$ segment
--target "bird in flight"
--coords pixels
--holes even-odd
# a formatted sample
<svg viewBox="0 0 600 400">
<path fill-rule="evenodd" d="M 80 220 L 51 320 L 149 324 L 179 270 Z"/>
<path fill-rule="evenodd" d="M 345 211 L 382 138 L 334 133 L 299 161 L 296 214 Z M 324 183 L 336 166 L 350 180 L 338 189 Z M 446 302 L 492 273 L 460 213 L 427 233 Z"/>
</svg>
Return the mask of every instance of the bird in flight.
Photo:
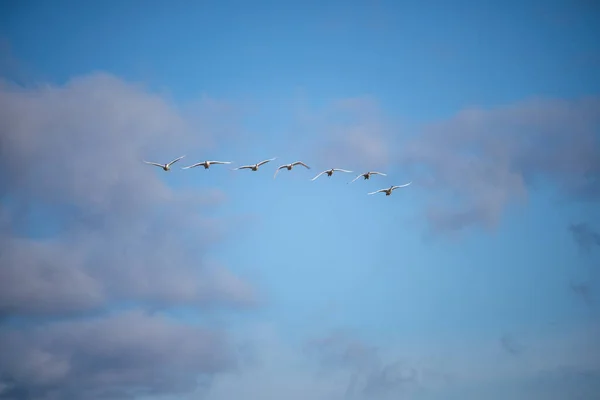
<svg viewBox="0 0 600 400">
<path fill-rule="evenodd" d="M 162 164 L 153 162 L 144 161 L 144 163 L 160 167 L 161 168 L 165 171 L 169 171 L 171 166 L 171 165 L 185 157 L 186 156 L 182 156 L 178 158 L 177 158 L 166 164 Z"/>
<path fill-rule="evenodd" d="M 207 169 L 211 166 L 209 165 L 218 164 L 231 164 L 231 162 L 217 161 L 206 161 L 202 162 L 196 163 L 190 166 L 182 167 L 182 169 L 188 169 L 200 166 L 204 166 L 205 169 Z"/>
<path fill-rule="evenodd" d="M 293 167 L 297 165 L 301 165 L 307 168 L 308 169 L 310 169 L 310 167 L 301 161 L 297 161 L 289 164 L 282 165 L 276 169 L 278 170 L 275 171 L 274 178 L 275 178 L 280 170 L 285 168 L 289 171 L 290 169 L 291 171 Z"/>
<path fill-rule="evenodd" d="M 257 171 L 260 166 L 276 159 L 276 157 L 274 158 L 268 159 L 252 165 L 247 165 L 235 168 L 232 170 L 250 169 L 253 171 Z"/>
<path fill-rule="evenodd" d="M 346 172 L 347 173 L 351 173 L 354 171 L 344 170 L 345 169 L 331 168 L 333 169 L 326 170 L 318 174 L 318 175 L 311 179 L 313 181 L 323 174 L 326 173 L 328 177 L 331 177 L 334 171 Z"/>
<path fill-rule="evenodd" d="M 390 196 L 391 195 L 393 190 L 404 187 L 409 186 L 412 182 L 413 181 L 410 182 L 402 185 L 396 186 L 392 186 L 389 188 L 385 189 L 381 189 L 377 191 L 369 193 L 368 194 L 368 195 L 372 195 L 381 192 L 385 192 L 386 196 Z"/>
<path fill-rule="evenodd" d="M 348 183 L 351 183 L 358 179 L 358 178 L 363 177 L 365 181 L 366 180 L 370 179 L 370 176 L 373 175 L 377 175 L 388 176 L 384 173 L 372 171 L 370 171 L 359 175 L 350 182 Z"/>
</svg>

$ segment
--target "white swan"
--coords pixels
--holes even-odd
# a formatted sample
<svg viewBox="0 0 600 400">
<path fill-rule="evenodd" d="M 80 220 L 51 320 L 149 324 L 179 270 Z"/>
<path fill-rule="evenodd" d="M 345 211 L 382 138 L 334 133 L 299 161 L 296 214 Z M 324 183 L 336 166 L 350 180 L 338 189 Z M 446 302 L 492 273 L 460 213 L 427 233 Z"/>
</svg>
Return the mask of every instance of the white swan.
<svg viewBox="0 0 600 400">
<path fill-rule="evenodd" d="M 372 195 L 381 192 L 385 192 L 386 196 L 387 196 L 391 195 L 393 190 L 404 187 L 409 186 L 412 182 L 413 181 L 410 182 L 402 185 L 396 186 L 391 186 L 390 188 L 386 189 L 381 189 L 377 191 L 369 193 L 368 194 L 368 195 Z"/>
<path fill-rule="evenodd" d="M 235 168 L 232 170 L 250 169 L 253 171 L 257 171 L 260 166 L 276 159 L 276 157 L 274 158 L 268 159 L 252 165 L 247 165 Z"/>
<path fill-rule="evenodd" d="M 200 166 L 204 166 L 205 169 L 207 169 L 213 164 L 231 164 L 231 162 L 215 161 L 206 161 L 202 162 L 196 163 L 190 166 L 182 167 L 182 169 L 188 169 Z"/>
<path fill-rule="evenodd" d="M 346 172 L 347 173 L 351 173 L 354 171 L 344 170 L 345 169 L 331 168 L 333 169 L 326 170 L 318 174 L 318 175 L 311 179 L 313 181 L 323 174 L 326 173 L 328 177 L 331 177 L 334 171 Z"/>
<path fill-rule="evenodd" d="M 301 165 L 307 168 L 308 169 L 310 169 L 311 168 L 301 161 L 297 161 L 289 164 L 282 165 L 276 169 L 278 170 L 275 171 L 274 178 L 275 178 L 280 170 L 284 168 L 288 169 L 286 170 L 290 170 L 296 165 Z"/>
<path fill-rule="evenodd" d="M 173 160 L 170 162 L 166 164 L 162 164 L 153 162 L 144 161 L 144 163 L 160 167 L 161 168 L 165 171 L 169 171 L 171 166 L 171 165 L 185 157 L 185 155 Z"/>
<path fill-rule="evenodd" d="M 358 179 L 358 178 L 363 177 L 365 181 L 366 180 L 370 179 L 370 176 L 373 175 L 377 175 L 388 176 L 384 173 L 372 171 L 370 171 L 359 175 L 350 182 L 348 183 L 351 183 Z"/>
</svg>

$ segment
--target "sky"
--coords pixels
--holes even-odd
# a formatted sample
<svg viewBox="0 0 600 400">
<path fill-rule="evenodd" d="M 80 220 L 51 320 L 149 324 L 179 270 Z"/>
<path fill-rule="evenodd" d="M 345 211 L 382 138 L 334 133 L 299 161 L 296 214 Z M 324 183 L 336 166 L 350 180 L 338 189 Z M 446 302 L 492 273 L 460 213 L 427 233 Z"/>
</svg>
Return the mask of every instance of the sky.
<svg viewBox="0 0 600 400">
<path fill-rule="evenodd" d="M 0 3 L 0 399 L 302 399 L 326 400 L 449 399 L 596 399 L 600 391 L 600 47 L 600 4 L 594 0 L 556 1 L 316 1 L 36 1 Z M 229 165 L 180 169 L 203 160 L 231 161 Z M 301 160 L 311 168 L 296 166 L 273 177 L 277 166 Z M 184 155 L 168 172 L 142 161 L 165 163 Z M 257 171 L 232 169 L 276 157 Z M 390 195 L 366 193 L 410 182 Z M 369 170 L 387 174 L 351 182 L 354 177 Z M 315 179 L 319 172 L 332 168 L 351 170 Z"/>
</svg>

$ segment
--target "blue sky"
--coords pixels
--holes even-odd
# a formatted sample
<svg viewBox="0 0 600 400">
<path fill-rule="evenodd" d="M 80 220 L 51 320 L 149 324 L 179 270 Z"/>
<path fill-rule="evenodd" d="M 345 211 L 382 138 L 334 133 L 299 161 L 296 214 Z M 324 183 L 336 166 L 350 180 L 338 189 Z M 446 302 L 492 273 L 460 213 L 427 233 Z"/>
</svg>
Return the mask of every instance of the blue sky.
<svg viewBox="0 0 600 400">
<path fill-rule="evenodd" d="M 541 398 L 544 378 L 556 382 L 555 397 L 576 395 L 565 369 L 573 370 L 584 399 L 600 389 L 582 376 L 599 375 L 598 306 L 600 144 L 599 7 L 590 1 L 468 2 L 329 1 L 111 2 L 30 1 L 1 6 L 2 137 L 7 138 L 0 174 L 3 236 L 5 295 L 0 295 L 0 333 L 15 351 L 0 358 L 0 396 L 102 396 L 97 379 L 118 373 L 125 377 L 106 384 L 113 399 L 144 387 L 139 399 L 157 394 L 221 400 L 250 394 L 256 398 L 397 398 L 401 393 L 411 398 Z M 233 161 L 235 167 L 273 157 L 278 158 L 255 172 L 218 165 L 182 171 L 179 167 L 207 159 Z M 151 354 L 164 384 L 150 380 L 145 346 L 166 348 Z M 191 327 L 221 332 L 231 342 L 222 345 L 190 331 Z M 142 159 L 164 162 L 186 155 L 169 173 L 143 164 Z M 272 179 L 276 166 L 298 160 L 308 163 L 310 171 L 299 166 Z M 201 372 L 212 378 L 210 388 L 198 392 L 191 383 Z M 66 332 L 81 340 L 52 347 L 52 335 Z M 366 193 L 410 181 L 414 183 L 387 196 Z M 318 172 L 333 167 L 353 170 L 352 174 L 340 173 L 310 181 Z M 388 174 L 347 184 L 354 176 L 369 169 Z M 399 378 L 381 377 L 400 360 L 404 363 Z M 510 337 L 524 349 L 513 354 L 500 338 Z M 105 356 L 111 352 L 132 354 L 126 361 Z M 339 351 L 337 364 L 327 365 L 327 353 Z M 138 344 L 126 328 L 150 338 Z M 91 346 L 97 336 L 120 338 Z M 323 364 L 333 376 L 316 377 Z M 586 296 L 570 287 L 571 282 L 585 288 Z M 580 236 L 585 234 L 592 246 L 586 250 Z M 569 227 L 584 224 L 579 237 Z M 47 364 L 40 365 L 38 353 L 48 356 Z M 109 163 L 103 168 L 92 167 L 95 161 Z"/>
</svg>

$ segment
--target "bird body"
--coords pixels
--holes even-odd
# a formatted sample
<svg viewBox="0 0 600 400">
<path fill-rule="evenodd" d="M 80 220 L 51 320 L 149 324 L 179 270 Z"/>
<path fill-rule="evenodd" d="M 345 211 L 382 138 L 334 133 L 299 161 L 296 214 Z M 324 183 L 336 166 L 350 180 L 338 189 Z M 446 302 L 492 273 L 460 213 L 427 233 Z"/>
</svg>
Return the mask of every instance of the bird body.
<svg viewBox="0 0 600 400">
<path fill-rule="evenodd" d="M 204 166 L 205 169 L 209 169 L 210 165 L 217 164 L 231 164 L 231 162 L 217 161 L 206 161 L 202 162 L 196 163 L 190 166 L 182 167 L 182 169 L 187 169 L 194 168 L 200 166 Z"/>
<path fill-rule="evenodd" d="M 247 165 L 235 168 L 233 170 L 249 169 L 253 171 L 257 171 L 260 166 L 276 159 L 276 157 L 274 158 L 268 159 L 252 165 Z"/>
<path fill-rule="evenodd" d="M 297 165 L 301 165 L 308 169 L 310 169 L 310 167 L 301 161 L 297 161 L 289 164 L 282 165 L 276 169 L 278 170 L 275 171 L 274 178 L 275 178 L 280 170 L 283 169 L 292 170 L 293 167 Z"/>
<path fill-rule="evenodd" d="M 384 173 L 373 171 L 369 171 L 365 173 L 359 175 L 350 182 L 348 183 L 351 183 L 362 177 L 366 180 L 370 179 L 370 176 L 373 175 L 377 175 L 388 176 Z"/>
<path fill-rule="evenodd" d="M 381 189 L 377 191 L 369 193 L 368 194 L 368 195 L 372 195 L 377 193 L 384 192 L 386 196 L 390 196 L 394 190 L 405 187 L 409 186 L 412 182 L 412 181 L 408 183 L 402 185 L 392 186 L 389 188 L 385 189 Z"/>
<path fill-rule="evenodd" d="M 185 157 L 186 156 L 182 156 L 178 158 L 177 158 L 166 164 L 155 163 L 155 162 L 144 161 L 144 163 L 151 165 L 157 166 L 161 168 L 165 171 L 169 171 L 171 166 L 171 165 Z"/>
<path fill-rule="evenodd" d="M 338 171 L 342 172 L 351 173 L 352 171 L 341 169 L 335 168 L 334 168 L 327 170 L 323 171 L 313 178 L 311 180 L 313 181 L 317 179 L 320 176 L 324 174 L 327 174 L 328 177 L 331 177 L 333 174 L 333 172 Z"/>
</svg>

